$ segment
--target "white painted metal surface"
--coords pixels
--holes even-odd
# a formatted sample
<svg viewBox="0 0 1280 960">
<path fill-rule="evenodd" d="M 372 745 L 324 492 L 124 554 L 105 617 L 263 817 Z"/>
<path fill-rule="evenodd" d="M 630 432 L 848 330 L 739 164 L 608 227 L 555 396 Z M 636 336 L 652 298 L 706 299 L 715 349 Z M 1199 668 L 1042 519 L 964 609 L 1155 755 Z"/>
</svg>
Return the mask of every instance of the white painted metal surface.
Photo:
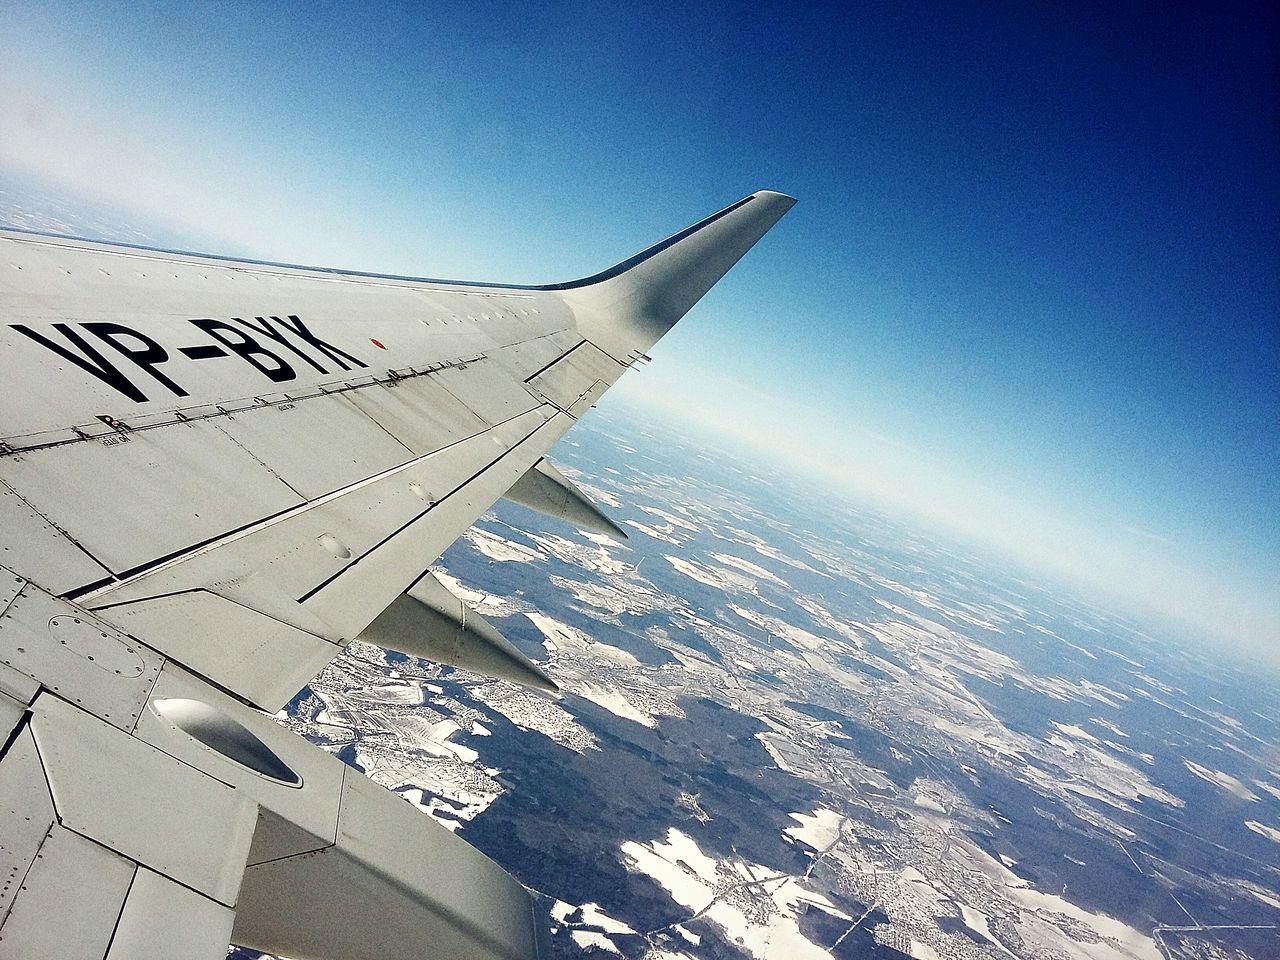
<svg viewBox="0 0 1280 960">
<path fill-rule="evenodd" d="M 226 953 L 224 944 L 229 940 L 234 918 L 232 909 L 200 895 L 146 868 L 139 868 L 128 893 L 105 960 L 224 960 Z"/>
<path fill-rule="evenodd" d="M 427 376 L 436 380 L 489 424 L 497 425 L 537 406 L 539 402 L 518 382 L 513 380 L 499 364 L 486 358 L 464 367 L 449 367 Z"/>
<path fill-rule="evenodd" d="M 345 399 L 347 394 L 333 394 L 249 409 L 235 415 L 210 421 L 305 499 L 313 499 L 413 459 L 414 453 Z"/>
<path fill-rule="evenodd" d="M 172 665 L 167 665 L 156 683 L 149 706 L 138 723 L 136 736 L 158 749 L 226 783 L 294 828 L 288 831 L 277 830 L 271 838 L 261 837 L 261 823 L 254 837 L 251 861 L 297 854 L 331 845 L 336 838 L 339 798 L 345 766 L 326 752 L 317 750 L 269 718 L 249 708 Z M 175 698 L 195 698 L 226 714 L 245 727 L 274 751 L 301 779 L 301 787 L 284 786 L 243 767 L 190 737 L 154 710 L 156 702 Z"/>
<path fill-rule="evenodd" d="M 43 842 L 56 820 L 53 803 L 31 732 L 23 729 L 11 742 L 0 763 L 0 812 L 4 817 L 4 829 L 0 834 L 0 926 L 7 915 Z"/>
<path fill-rule="evenodd" d="M 98 618 L 63 599 L 50 595 L 33 584 L 27 584 L 0 617 L 0 662 L 121 730 L 131 730 L 163 662 L 164 657 Z"/>
<path fill-rule="evenodd" d="M 0 738 L 4 738 L 0 742 L 7 741 L 11 733 L 19 726 L 27 705 L 22 701 L 0 691 Z"/>
<path fill-rule="evenodd" d="M 9 917 L 0 916 L 0 957 L 102 958 L 119 921 L 108 960 L 220 956 L 247 860 L 236 932 L 288 955 L 393 960 L 398 957 L 530 958 L 542 951 L 527 893 L 486 858 L 412 808 L 244 704 L 275 710 L 406 591 L 458 535 L 527 473 L 575 420 L 787 210 L 791 199 L 762 191 L 591 279 L 537 288 L 471 285 L 239 262 L 0 231 L 0 367 L 0 602 L 0 724 L 18 732 L 0 750 L 0 857 L 17 869 L 35 863 Z M 546 472 L 531 475 L 559 516 L 607 525 L 568 485 L 542 488 Z M 255 743 L 301 777 L 301 787 L 252 769 Z M 76 910 L 77 925 L 49 924 L 51 914 Z M 166 699 L 184 709 L 143 709 Z M 450 618 L 418 596 L 417 608 Z"/>
<path fill-rule="evenodd" d="M 487 356 L 506 370 L 513 381 L 525 382 L 539 371 L 544 369 L 577 345 L 583 342 L 575 330 L 564 330 L 526 340 L 488 351 Z"/>
<path fill-rule="evenodd" d="M 598 348 L 626 363 L 659 340 L 794 204 L 794 199 L 771 191 L 762 191 L 741 200 L 600 276 L 598 282 L 575 285 L 560 295 L 573 312 L 580 332 Z"/>
<path fill-rule="evenodd" d="M 108 575 L 108 571 L 78 545 L 55 527 L 32 506 L 4 483 L 0 483 L 0 562 L 51 592 L 62 593 L 82 585 L 100 580 Z"/>
<path fill-rule="evenodd" d="M 303 499 L 209 420 L 111 435 L 107 440 L 83 441 L 0 458 L 0 477 L 52 522 L 69 533 L 108 569 L 118 574 L 300 504 Z"/>
<path fill-rule="evenodd" d="M 4 614 L 8 607 L 19 594 L 27 582 L 25 578 L 6 568 L 0 567 L 0 617 Z"/>
<path fill-rule="evenodd" d="M 143 864 L 229 906 L 234 906 L 256 819 L 256 805 L 221 782 L 163 754 L 137 739 L 96 721 L 90 715 L 49 694 L 42 694 L 32 706 L 31 728 L 47 776 L 60 823 L 104 847 Z"/>
<path fill-rule="evenodd" d="M 587 406 L 593 403 L 625 372 L 626 367 L 586 341 L 576 348 L 529 380 L 528 388 L 564 410 L 572 412 L 571 408 L 585 397 Z"/>
<path fill-rule="evenodd" d="M 193 590 L 104 608 L 100 615 L 125 631 L 150 638 L 156 645 L 163 646 L 162 653 L 198 674 L 219 680 L 262 709 L 277 710 L 340 651 L 335 644 L 206 590 Z M 267 670 L 269 664 L 279 665 Z"/>
<path fill-rule="evenodd" d="M 417 455 L 424 455 L 449 444 L 483 432 L 488 426 L 483 420 L 433 378 L 426 376 L 417 376 L 361 390 L 347 392 L 341 396 L 368 416 Z"/>
<path fill-rule="evenodd" d="M 51 828 L 0 930 L 0 960 L 103 960 L 116 922 L 134 874 L 136 864 L 71 831 L 55 825 Z"/>
<path fill-rule="evenodd" d="M 6 665 L 0 664 L 0 692 L 14 699 L 23 704 L 29 704 L 36 694 L 39 688 L 38 681 Z"/>
</svg>

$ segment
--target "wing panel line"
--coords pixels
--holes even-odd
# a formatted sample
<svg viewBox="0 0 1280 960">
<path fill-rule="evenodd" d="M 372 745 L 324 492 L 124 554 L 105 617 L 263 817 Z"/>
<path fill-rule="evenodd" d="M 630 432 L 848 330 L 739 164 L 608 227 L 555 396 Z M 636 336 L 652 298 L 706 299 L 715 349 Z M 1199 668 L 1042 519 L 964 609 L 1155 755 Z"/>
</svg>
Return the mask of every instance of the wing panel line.
<svg viewBox="0 0 1280 960">
<path fill-rule="evenodd" d="M 279 522 L 331 501 L 357 489 L 414 466 L 479 434 L 461 438 L 419 457 L 414 458 L 342 487 L 309 501 L 285 509 L 196 543 L 120 573 L 103 586 L 100 580 L 64 594 L 66 600 L 83 603 L 96 595 L 118 587 L 163 567 L 181 562 L 188 556 L 229 543 L 268 525 Z M 503 422 L 503 424 L 539 408 L 534 407 Z"/>
<path fill-rule="evenodd" d="M 512 447 L 484 465 L 425 509 L 371 546 L 350 562 L 298 598 L 298 603 L 303 603 L 334 582 L 357 565 L 362 560 L 366 558 L 414 524 L 425 517 L 437 506 L 467 486 L 515 451 L 551 421 L 547 420 L 540 423 L 532 430 L 514 442 Z M 541 404 L 531 409 L 536 410 L 550 404 Z"/>
<path fill-rule="evenodd" d="M 553 366 L 566 358 L 588 342 L 585 338 L 528 376 L 524 378 L 523 382 L 527 384 Z"/>
</svg>

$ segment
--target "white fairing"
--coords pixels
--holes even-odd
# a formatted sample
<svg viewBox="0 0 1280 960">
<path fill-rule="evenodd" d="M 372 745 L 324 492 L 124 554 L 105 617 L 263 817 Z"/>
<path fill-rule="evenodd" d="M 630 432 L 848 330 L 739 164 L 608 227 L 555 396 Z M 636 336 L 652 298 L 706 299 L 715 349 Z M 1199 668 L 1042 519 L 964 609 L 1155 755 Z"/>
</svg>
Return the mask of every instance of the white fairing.
<svg viewBox="0 0 1280 960">
<path fill-rule="evenodd" d="M 423 572 L 477 518 L 506 493 L 566 520 L 608 530 L 613 525 L 549 465 L 533 470 L 551 446 L 791 205 L 790 197 L 759 192 L 593 279 L 538 288 L 459 284 L 240 262 L 0 231 L 0 819 L 0 957 L 112 960 L 223 956 L 229 940 L 301 958 L 533 958 L 545 950 L 528 891 L 458 837 L 269 718 L 357 635 L 553 690 L 552 681 Z"/>
</svg>

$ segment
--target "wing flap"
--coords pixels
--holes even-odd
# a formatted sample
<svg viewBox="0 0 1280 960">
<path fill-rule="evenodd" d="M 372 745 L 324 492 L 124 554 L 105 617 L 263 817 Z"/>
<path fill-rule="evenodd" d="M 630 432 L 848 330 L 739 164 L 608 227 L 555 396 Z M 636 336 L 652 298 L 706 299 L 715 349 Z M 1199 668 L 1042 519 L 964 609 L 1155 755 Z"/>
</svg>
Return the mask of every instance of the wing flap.
<svg viewBox="0 0 1280 960">
<path fill-rule="evenodd" d="M 232 909 L 144 867 L 125 856 L 58 823 L 53 802 L 31 729 L 23 729 L 0 761 L 0 804 L 7 816 L 0 858 L 6 880 L 0 887 L 0 956 L 16 958 L 56 957 L 61 960 L 107 960 L 166 960 L 179 956 L 193 960 L 217 960 L 224 957 L 233 922 Z"/>
<path fill-rule="evenodd" d="M 237 694 L 262 709 L 274 713 L 341 651 L 341 646 L 206 590 L 193 590 L 110 606 L 99 613 L 122 630 L 147 639 L 171 659 Z"/>
<path fill-rule="evenodd" d="M 225 960 L 225 943 L 229 942 L 235 917 L 231 909 L 145 868 L 138 868 L 119 916 L 105 960 L 172 960 L 178 956 L 188 960 Z"/>
<path fill-rule="evenodd" d="M 355 636 L 369 624 L 435 560 L 570 428 L 574 420 L 560 413 L 546 420 L 540 412 L 532 412 L 498 427 L 515 441 L 507 448 L 490 446 L 493 452 L 487 466 L 447 493 L 428 510 L 388 534 L 358 560 L 310 591 L 304 601 L 307 608 L 329 623 L 340 623 L 347 636 Z M 488 433 L 476 440 L 492 439 Z"/>
<path fill-rule="evenodd" d="M 486 357 L 469 364 L 446 368 L 429 375 L 438 381 L 455 396 L 489 424 L 494 426 L 528 411 L 537 405 L 538 401 L 517 381 L 513 380 L 501 365 Z"/>
<path fill-rule="evenodd" d="M 5 813 L 4 840 L 0 845 L 0 870 L 7 881 L 0 884 L 0 929 L 4 922 L 22 885 L 22 881 L 34 863 L 47 836 L 56 823 L 56 815 L 51 794 L 40 763 L 33 737 L 29 728 L 20 730 L 10 739 L 10 731 L 5 730 L 8 747 L 0 759 L 0 809 Z"/>
<path fill-rule="evenodd" d="M 364 777 L 348 773 L 343 785 L 338 834 L 335 845 L 314 853 L 267 862 L 247 868 L 233 932 L 234 942 L 275 954 L 327 960 L 421 960 L 426 954 L 456 960 L 536 960 L 550 956 L 533 916 L 530 894 L 489 859 L 414 808 Z M 376 904 L 376 909 L 345 909 L 351 902 Z"/>
<path fill-rule="evenodd" d="M 240 792 L 189 766 L 179 764 L 123 731 L 107 726 L 87 713 L 49 693 L 42 693 L 32 706 L 30 726 L 50 788 L 60 824 L 127 859 L 138 862 L 228 906 L 234 906 L 256 819 L 257 805 Z"/>
<path fill-rule="evenodd" d="M 272 405 L 262 405 L 210 421 L 239 447 L 302 498 L 308 501 L 402 464 L 414 457 L 414 452 L 387 431 L 382 429 L 349 398 L 375 388 L 370 387 Z"/>
<path fill-rule="evenodd" d="M 567 329 L 501 347 L 489 352 L 489 356 L 508 370 L 514 380 L 524 381 L 556 361 L 583 341 L 577 330 Z"/>
<path fill-rule="evenodd" d="M 567 416 L 531 411 L 486 432 L 219 541 L 191 551 L 122 582 L 102 587 L 81 601 L 101 617 L 202 676 L 269 710 L 276 710 L 383 611 L 573 423 Z"/>
<path fill-rule="evenodd" d="M 85 441 L 0 458 L 0 476 L 27 501 L 116 575 L 302 503 L 302 498 L 210 421 L 112 435 L 107 442 Z"/>
<path fill-rule="evenodd" d="M 25 577 L 56 593 L 63 593 L 85 584 L 99 581 L 108 577 L 108 571 L 78 543 L 52 523 L 4 482 L 0 480 L 0 530 L 6 543 L 24 544 L 27 548 L 23 566 Z"/>
<path fill-rule="evenodd" d="M 7 958 L 56 958 L 60 960 L 102 960 L 111 943 L 112 934 L 136 872 L 134 863 L 63 827 L 54 824 L 41 845 L 38 857 L 25 875 L 21 890 L 4 922 L 0 956 Z M 69 903 L 75 904 L 74 921 L 50 922 Z"/>
<path fill-rule="evenodd" d="M 451 393 L 435 378 L 421 376 L 385 382 L 367 389 L 349 391 L 345 397 L 380 427 L 419 456 L 483 432 L 489 425 Z"/>
</svg>

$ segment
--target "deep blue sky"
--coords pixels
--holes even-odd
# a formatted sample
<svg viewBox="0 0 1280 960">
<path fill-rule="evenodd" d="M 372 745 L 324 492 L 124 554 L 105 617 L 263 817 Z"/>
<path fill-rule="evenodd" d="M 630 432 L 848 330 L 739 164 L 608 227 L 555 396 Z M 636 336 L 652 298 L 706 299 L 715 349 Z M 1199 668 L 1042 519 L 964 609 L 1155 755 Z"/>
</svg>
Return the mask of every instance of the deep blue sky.
<svg viewBox="0 0 1280 960">
<path fill-rule="evenodd" d="M 229 252 L 423 274 L 510 280 L 555 280 L 592 272 L 760 186 L 788 191 L 802 203 L 655 353 L 659 361 L 624 391 L 696 404 L 698 415 L 836 481 L 922 512 L 1076 579 L 1274 649 L 1280 630 L 1280 147 L 1274 6 L 1216 4 L 1205 10 L 1069 3 L 866 5 L 795 10 L 796 5 L 410 4 L 360 8 L 321 4 L 76 4 L 8 5 L 0 24 L 0 163 L 169 220 L 180 235 L 215 238 Z M 749 401 L 766 407 L 758 419 L 740 416 Z"/>
</svg>

